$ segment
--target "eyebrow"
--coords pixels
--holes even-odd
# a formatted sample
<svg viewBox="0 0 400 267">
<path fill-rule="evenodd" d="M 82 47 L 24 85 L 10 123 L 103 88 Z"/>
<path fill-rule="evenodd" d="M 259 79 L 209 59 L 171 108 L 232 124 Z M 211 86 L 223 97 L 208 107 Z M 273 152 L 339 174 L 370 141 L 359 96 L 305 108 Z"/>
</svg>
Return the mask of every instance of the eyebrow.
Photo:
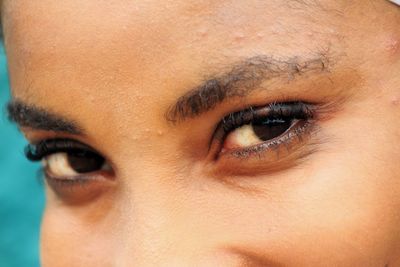
<svg viewBox="0 0 400 267">
<path fill-rule="evenodd" d="M 27 104 L 19 100 L 11 100 L 7 105 L 7 111 L 9 120 L 16 123 L 21 127 L 26 127 L 38 130 L 61 132 L 72 134 L 83 134 L 82 128 L 78 126 L 75 122 L 67 119 L 59 115 L 50 112 L 42 108 L 37 107 L 33 105 Z"/>
<path fill-rule="evenodd" d="M 322 72 L 329 69 L 332 61 L 324 53 L 314 58 L 303 60 L 296 57 L 286 60 L 280 60 L 265 56 L 258 56 L 249 58 L 233 65 L 228 72 L 212 77 L 179 98 L 175 104 L 168 109 L 166 116 L 168 121 L 176 122 L 195 117 L 213 109 L 219 104 L 231 98 L 238 97 L 244 97 L 259 87 L 262 83 L 275 78 L 286 77 L 288 81 L 292 80 L 295 76 L 308 72 Z M 61 132 L 72 134 L 83 134 L 83 130 L 77 123 L 73 121 L 34 105 L 28 104 L 20 100 L 12 100 L 7 105 L 7 111 L 9 120 L 16 123 L 21 127 L 26 127 L 38 130 Z"/>
<path fill-rule="evenodd" d="M 213 109 L 220 103 L 232 98 L 239 97 L 244 97 L 256 89 L 260 89 L 260 85 L 265 82 L 277 78 L 285 78 L 289 81 L 304 73 L 313 72 L 323 72 L 329 69 L 331 64 L 330 58 L 326 54 L 322 53 L 320 55 L 307 59 L 302 59 L 298 57 L 294 57 L 287 60 L 281 60 L 266 56 L 259 56 L 248 58 L 240 62 L 233 65 L 228 72 L 212 77 L 179 98 L 176 103 L 169 108 L 165 115 L 167 120 L 175 123 L 190 118 L 198 116 Z"/>
</svg>

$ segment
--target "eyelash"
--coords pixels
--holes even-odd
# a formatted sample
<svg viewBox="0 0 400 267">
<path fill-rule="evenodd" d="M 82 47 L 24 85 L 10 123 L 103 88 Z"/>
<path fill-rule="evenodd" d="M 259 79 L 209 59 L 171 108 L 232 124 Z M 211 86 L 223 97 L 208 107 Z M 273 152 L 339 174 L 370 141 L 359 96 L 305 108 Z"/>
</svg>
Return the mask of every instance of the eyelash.
<svg viewBox="0 0 400 267">
<path fill-rule="evenodd" d="M 40 142 L 36 144 L 29 144 L 25 149 L 25 155 L 27 159 L 34 162 L 39 161 L 48 156 L 55 153 L 66 152 L 66 153 L 70 152 L 87 151 L 93 153 L 98 153 L 94 149 L 84 144 L 74 140 L 68 139 L 52 139 L 46 140 Z"/>
<path fill-rule="evenodd" d="M 304 133 L 312 126 L 312 122 L 315 118 L 316 108 L 314 104 L 297 101 L 293 102 L 273 103 L 266 106 L 260 107 L 251 107 L 247 109 L 227 115 L 218 126 L 214 134 L 215 137 L 218 141 L 220 147 L 223 143 L 228 135 L 235 130 L 247 124 L 250 124 L 261 120 L 281 118 L 302 121 L 298 127 L 291 126 L 281 135 L 271 140 L 265 141 L 259 144 L 241 149 L 238 149 L 230 152 L 231 155 L 243 159 L 248 158 L 254 155 L 259 157 L 264 152 L 269 149 L 277 148 L 288 143 L 294 138 L 301 138 Z M 216 154 L 216 158 L 217 160 L 220 154 Z"/>
<path fill-rule="evenodd" d="M 70 153 L 79 152 L 99 154 L 95 150 L 91 148 L 91 147 L 77 141 L 69 139 L 52 139 L 42 141 L 36 144 L 30 144 L 25 147 L 25 154 L 26 158 L 30 161 L 35 162 L 41 161 L 48 156 L 58 153 Z M 56 178 L 51 175 L 46 171 L 42 171 L 48 183 L 54 188 L 63 187 L 68 188 L 72 188 L 76 186 L 84 186 L 88 184 L 92 179 L 88 178 L 88 175 L 80 175 L 72 179 L 64 179 Z"/>
<path fill-rule="evenodd" d="M 292 125 L 282 134 L 275 138 L 265 141 L 256 145 L 225 152 L 239 159 L 249 159 L 254 156 L 259 157 L 269 150 L 277 149 L 288 144 L 295 138 L 301 139 L 305 132 L 308 132 L 316 113 L 316 105 L 303 102 L 284 102 L 282 103 L 272 103 L 266 106 L 260 107 L 251 107 L 241 111 L 232 113 L 225 117 L 219 124 L 212 138 L 212 143 L 216 140 L 218 149 L 214 149 L 211 153 L 214 157 L 214 160 L 218 160 L 224 153 L 220 150 L 227 136 L 233 131 L 247 124 L 251 124 L 260 120 L 281 118 L 289 120 L 296 120 L 302 122 L 301 124 L 296 126 Z M 25 154 L 28 160 L 33 161 L 40 161 L 51 155 L 59 153 L 68 153 L 66 154 L 81 152 L 98 154 L 93 148 L 77 141 L 69 139 L 52 139 L 42 141 L 36 144 L 28 145 L 25 149 Z M 49 185 L 56 191 L 71 190 L 77 188 L 86 186 L 95 179 L 95 173 L 86 173 L 81 175 L 77 175 L 74 179 L 65 179 L 53 177 L 46 171 L 44 171 L 45 177 Z"/>
</svg>

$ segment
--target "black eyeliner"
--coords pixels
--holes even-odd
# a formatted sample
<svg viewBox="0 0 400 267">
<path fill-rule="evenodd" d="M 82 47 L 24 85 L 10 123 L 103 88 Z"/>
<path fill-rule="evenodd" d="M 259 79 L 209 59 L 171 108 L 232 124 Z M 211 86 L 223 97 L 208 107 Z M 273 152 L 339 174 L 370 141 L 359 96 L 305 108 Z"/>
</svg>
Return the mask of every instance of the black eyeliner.
<svg viewBox="0 0 400 267">
<path fill-rule="evenodd" d="M 302 120 L 312 119 L 314 116 L 314 109 L 313 105 L 308 103 L 302 102 L 287 102 L 283 103 L 272 103 L 266 106 L 262 107 L 252 107 L 238 112 L 232 113 L 227 116 L 222 120 L 222 124 L 223 128 L 226 133 L 231 131 L 244 125 L 259 121 L 267 118 L 274 119 L 286 118 Z"/>
<path fill-rule="evenodd" d="M 34 162 L 42 160 L 45 157 L 52 154 L 57 153 L 63 152 L 67 153 L 74 152 L 83 152 L 98 153 L 94 149 L 89 146 L 77 141 L 70 139 L 49 139 L 51 140 L 46 140 L 39 142 L 35 144 L 29 144 L 25 147 L 24 152 L 27 159 Z"/>
</svg>

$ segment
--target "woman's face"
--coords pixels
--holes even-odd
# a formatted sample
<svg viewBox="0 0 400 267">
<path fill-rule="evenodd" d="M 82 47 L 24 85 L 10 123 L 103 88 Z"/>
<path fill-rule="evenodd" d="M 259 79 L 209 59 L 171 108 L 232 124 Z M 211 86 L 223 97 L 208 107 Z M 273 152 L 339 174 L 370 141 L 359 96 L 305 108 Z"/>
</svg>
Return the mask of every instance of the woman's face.
<svg viewBox="0 0 400 267">
<path fill-rule="evenodd" d="M 40 0 L 9 0 L 4 3 L 3 18 L 13 100 L 9 107 L 10 115 L 18 123 L 32 146 L 28 148 L 28 156 L 33 160 L 43 159 L 46 178 L 47 203 L 42 225 L 41 252 L 43 266 L 400 266 L 400 8 L 383 0 L 367 1 L 331 0 L 309 1 L 194 1 Z"/>
</svg>

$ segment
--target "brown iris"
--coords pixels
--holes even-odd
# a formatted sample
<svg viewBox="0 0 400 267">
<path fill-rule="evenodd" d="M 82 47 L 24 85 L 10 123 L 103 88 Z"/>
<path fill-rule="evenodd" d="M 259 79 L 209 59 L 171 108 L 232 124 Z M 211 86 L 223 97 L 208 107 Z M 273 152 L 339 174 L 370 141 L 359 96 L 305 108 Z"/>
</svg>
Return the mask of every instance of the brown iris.
<svg viewBox="0 0 400 267">
<path fill-rule="evenodd" d="M 289 129 L 292 124 L 292 120 L 290 119 L 286 119 L 280 118 L 272 119 L 268 118 L 263 121 L 257 122 L 252 123 L 252 127 L 255 134 L 259 139 L 263 141 L 267 141 L 275 138 L 278 137 L 284 133 Z"/>
</svg>

